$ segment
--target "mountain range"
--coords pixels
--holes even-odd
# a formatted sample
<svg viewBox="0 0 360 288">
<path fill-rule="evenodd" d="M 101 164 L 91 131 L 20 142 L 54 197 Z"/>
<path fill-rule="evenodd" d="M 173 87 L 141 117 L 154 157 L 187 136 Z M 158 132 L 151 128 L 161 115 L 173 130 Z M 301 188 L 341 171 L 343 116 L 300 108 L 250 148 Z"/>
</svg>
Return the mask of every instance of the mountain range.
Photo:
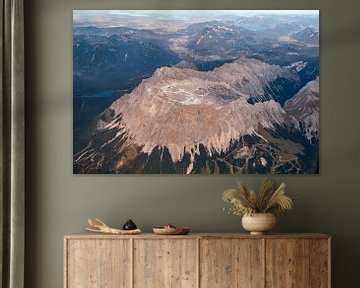
<svg viewBox="0 0 360 288">
<path fill-rule="evenodd" d="M 115 27 L 101 28 L 93 26 L 74 27 L 74 173 L 200 174 L 287 173 L 319 173 L 319 61 L 318 54 L 319 30 L 313 17 L 296 16 L 288 25 L 268 16 L 258 19 L 269 24 L 263 27 L 251 25 L 251 20 L 235 18 L 225 21 L 215 20 L 192 24 L 178 30 L 143 29 L 128 27 Z"/>
<path fill-rule="evenodd" d="M 74 159 L 76 167 L 81 167 L 83 173 L 162 173 L 195 173 L 200 172 L 207 173 L 243 173 L 265 169 L 268 173 L 281 171 L 285 173 L 299 172 L 301 165 L 301 152 L 312 147 L 291 141 L 291 137 L 297 137 L 304 142 L 314 137 L 317 142 L 317 134 L 313 133 L 318 127 L 316 113 L 316 102 L 314 98 L 318 97 L 318 80 L 311 81 L 296 94 L 285 102 L 284 108 L 277 102 L 276 93 L 272 96 L 268 95 L 265 102 L 249 103 L 250 95 L 255 95 L 260 98 L 265 97 L 267 89 L 280 78 L 295 82 L 300 80 L 291 69 L 269 64 L 253 59 L 240 59 L 235 62 L 226 64 L 212 71 L 202 72 L 187 68 L 165 67 L 157 69 L 153 76 L 145 80 L 129 94 L 123 96 L 104 111 L 96 125 L 92 139 L 86 148 L 76 154 Z M 286 140 L 279 137 L 278 133 L 288 135 Z M 307 110 L 306 114 L 299 113 L 299 108 Z M 280 84 L 277 89 L 282 90 Z"/>
</svg>

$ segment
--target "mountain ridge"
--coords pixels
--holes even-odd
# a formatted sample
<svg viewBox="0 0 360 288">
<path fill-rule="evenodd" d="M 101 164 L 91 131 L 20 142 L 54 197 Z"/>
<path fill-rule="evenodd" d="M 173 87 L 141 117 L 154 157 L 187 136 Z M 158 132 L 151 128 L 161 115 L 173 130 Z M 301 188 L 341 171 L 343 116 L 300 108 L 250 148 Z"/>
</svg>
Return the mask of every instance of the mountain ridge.
<svg viewBox="0 0 360 288">
<path fill-rule="evenodd" d="M 138 159 L 139 155 L 161 155 L 166 154 L 169 163 L 179 163 L 187 157 L 186 173 L 192 173 L 202 149 L 202 154 L 210 158 L 214 155 L 224 155 L 231 152 L 231 145 L 245 136 L 257 138 L 266 143 L 265 133 L 275 134 L 279 128 L 286 130 L 286 125 L 292 126 L 296 131 L 300 131 L 299 121 L 292 115 L 288 115 L 287 111 L 277 102 L 273 99 L 252 104 L 247 101 L 251 95 L 264 93 L 264 87 L 278 77 L 286 77 L 296 79 L 296 75 L 290 70 L 279 66 L 267 64 L 258 60 L 242 58 L 233 63 L 228 63 L 211 71 L 203 72 L 187 68 L 169 67 L 158 68 L 152 76 L 144 80 L 129 94 L 124 95 L 104 111 L 94 130 L 94 135 L 109 135 L 99 144 L 100 149 L 91 148 L 93 144 L 89 143 L 88 147 L 75 157 L 78 163 L 82 162 L 87 149 L 92 149 L 92 158 L 111 158 L 117 155 L 127 155 L 125 161 L 122 156 L 113 165 L 113 169 L 121 169 L 125 164 Z M 252 78 L 244 82 L 242 77 L 251 77 Z M 291 105 L 287 103 L 287 109 L 291 110 Z M 233 79 L 229 79 L 228 75 L 233 75 Z M 261 163 L 268 163 L 263 159 Z M 252 86 L 248 87 L 249 82 Z"/>
</svg>

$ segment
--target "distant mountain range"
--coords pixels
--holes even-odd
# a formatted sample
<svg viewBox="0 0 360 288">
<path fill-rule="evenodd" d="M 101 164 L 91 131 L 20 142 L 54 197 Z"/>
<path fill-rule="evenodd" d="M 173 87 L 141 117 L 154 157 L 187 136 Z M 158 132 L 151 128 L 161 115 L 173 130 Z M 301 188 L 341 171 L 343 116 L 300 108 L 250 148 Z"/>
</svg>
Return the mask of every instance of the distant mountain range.
<svg viewBox="0 0 360 288">
<path fill-rule="evenodd" d="M 317 45 L 319 45 L 319 30 L 318 30 L 311 28 L 306 28 L 298 32 L 291 34 L 291 37 L 296 40 L 300 42 L 312 44 Z"/>
<path fill-rule="evenodd" d="M 122 173 L 207 174 L 226 173 L 319 173 L 319 32 L 317 19 L 313 15 L 276 18 L 273 14 L 257 17 L 237 17 L 191 24 L 184 28 L 164 30 L 127 27 L 115 27 L 101 28 L 93 26 L 74 27 L 73 46 L 74 56 L 74 173 Z"/>
<path fill-rule="evenodd" d="M 174 51 L 172 51 L 167 44 L 163 42 L 152 32 L 125 28 L 120 28 L 100 29 L 93 27 L 87 27 L 85 28 L 76 28 L 74 31 L 73 49 L 74 67 L 75 96 L 93 92 L 93 91 L 111 88 L 125 89 L 133 82 L 139 82 L 153 73 L 156 68 L 175 64 L 181 60 Z"/>
</svg>

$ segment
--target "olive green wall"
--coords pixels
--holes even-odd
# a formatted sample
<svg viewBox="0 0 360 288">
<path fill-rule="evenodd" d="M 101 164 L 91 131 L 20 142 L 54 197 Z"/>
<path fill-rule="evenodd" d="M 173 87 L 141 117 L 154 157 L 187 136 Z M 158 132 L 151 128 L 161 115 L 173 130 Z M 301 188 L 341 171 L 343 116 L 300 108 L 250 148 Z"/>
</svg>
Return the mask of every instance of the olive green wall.
<svg viewBox="0 0 360 288">
<path fill-rule="evenodd" d="M 235 184 L 235 177 L 229 176 L 77 176 L 72 174 L 72 9 L 320 9 L 321 28 L 321 175 L 297 176 L 280 175 L 272 177 L 278 182 L 283 181 L 288 184 L 288 193 L 299 196 L 295 210 L 280 219 L 278 232 L 323 232 L 333 235 L 333 287 L 359 287 L 360 231 L 359 214 L 360 192 L 359 186 L 360 158 L 359 113 L 360 101 L 359 85 L 360 49 L 360 22 L 355 1 L 322 0 L 318 1 L 272 0 L 214 1 L 188 0 L 184 1 L 128 0 L 109 1 L 89 0 L 27 0 L 25 4 L 26 42 L 27 159 L 26 262 L 26 287 L 41 288 L 60 288 L 63 284 L 63 254 L 63 234 L 83 231 L 88 216 L 98 217 L 115 226 L 119 226 L 130 217 L 146 232 L 153 226 L 169 222 L 179 225 L 190 225 L 193 231 L 230 232 L 241 231 L 239 218 L 224 213 L 219 192 Z M 262 177 L 246 175 L 241 178 L 254 187 Z"/>
</svg>

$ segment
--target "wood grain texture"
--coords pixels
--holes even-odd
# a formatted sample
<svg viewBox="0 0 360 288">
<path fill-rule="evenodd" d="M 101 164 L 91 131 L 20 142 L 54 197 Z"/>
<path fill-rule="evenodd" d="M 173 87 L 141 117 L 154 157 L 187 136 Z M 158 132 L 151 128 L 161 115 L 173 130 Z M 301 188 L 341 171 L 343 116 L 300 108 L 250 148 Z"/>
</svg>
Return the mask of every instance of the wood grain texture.
<svg viewBox="0 0 360 288">
<path fill-rule="evenodd" d="M 65 282 L 65 288 L 71 288 L 127 288 L 131 287 L 131 257 L 130 240 L 71 240 L 67 239 L 67 270 Z"/>
<path fill-rule="evenodd" d="M 310 240 L 310 287 L 313 288 L 328 288 L 329 273 L 330 273 L 329 245 L 328 240 L 320 239 Z"/>
<path fill-rule="evenodd" d="M 197 241 L 190 239 L 171 239 L 134 240 L 134 288 L 153 288 L 157 287 L 182 288 L 197 288 Z"/>
<path fill-rule="evenodd" d="M 203 233 L 180 236 L 159 236 L 151 234 L 128 236 L 100 235 L 66 235 L 64 241 L 64 288 L 91 288 L 95 287 L 118 288 L 170 288 L 174 287 L 189 288 L 237 288 L 289 288 L 331 288 L 331 240 L 329 236 L 321 234 L 298 234 L 250 236 L 243 234 L 207 234 Z"/>
<path fill-rule="evenodd" d="M 211 239 L 207 240 L 201 240 L 200 249 L 200 287 L 227 288 L 235 288 L 239 287 L 254 288 L 262 288 L 264 283 L 262 275 L 264 262 L 263 261 L 263 251 L 262 240 L 256 239 Z"/>
<path fill-rule="evenodd" d="M 265 257 L 266 277 L 266 288 L 286 288 L 290 287 L 295 288 L 300 288 L 309 287 L 310 279 L 310 254 L 309 247 L 310 241 L 305 239 L 286 239 L 288 240 L 280 239 L 276 240 L 274 239 L 266 239 L 266 253 Z"/>
<path fill-rule="evenodd" d="M 157 235 L 153 233 L 144 233 L 137 235 L 111 235 L 96 233 L 84 232 L 86 233 L 71 234 L 65 236 L 65 239 L 169 239 L 170 236 L 173 239 L 207 239 L 211 238 L 218 239 L 328 239 L 331 237 L 325 234 L 313 233 L 301 233 L 277 234 L 255 235 L 251 235 L 248 233 L 191 233 L 187 235 L 171 235 L 173 236 L 163 235 Z"/>
</svg>

